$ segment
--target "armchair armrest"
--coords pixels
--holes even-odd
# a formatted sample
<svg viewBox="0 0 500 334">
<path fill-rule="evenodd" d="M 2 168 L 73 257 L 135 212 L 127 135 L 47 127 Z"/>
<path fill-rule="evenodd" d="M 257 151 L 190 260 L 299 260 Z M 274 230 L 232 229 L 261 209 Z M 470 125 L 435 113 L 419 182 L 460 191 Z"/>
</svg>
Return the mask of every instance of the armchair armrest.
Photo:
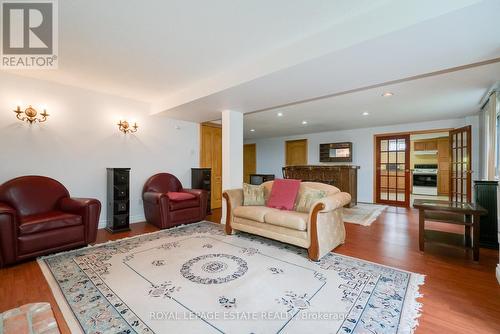
<svg viewBox="0 0 500 334">
<path fill-rule="evenodd" d="M 341 208 L 350 203 L 351 199 L 351 195 L 349 193 L 343 192 L 340 192 L 327 196 L 316 202 L 316 204 L 321 202 L 324 206 L 324 208 L 319 211 L 319 212 L 323 213 L 335 210 L 339 208 Z M 315 206 L 314 204 L 312 209 L 311 207 L 311 213 Z"/>
<path fill-rule="evenodd" d="M 5 203 L 0 202 L 0 268 L 1 268 L 8 264 L 15 262 L 17 249 L 17 214 L 16 210 Z"/>
<path fill-rule="evenodd" d="M 208 203 L 208 193 L 206 190 L 200 189 L 184 189 L 181 191 L 192 194 L 198 197 L 200 202 L 200 216 L 203 220 L 206 216 Z"/>
<path fill-rule="evenodd" d="M 100 202 L 96 199 L 86 198 L 64 198 L 60 200 L 59 206 L 62 211 L 77 214 L 83 215 L 88 206 L 95 205 L 101 206 Z"/>
<path fill-rule="evenodd" d="M 160 203 L 161 200 L 167 200 L 168 202 L 168 198 L 165 193 L 153 192 L 144 192 L 143 195 L 143 201 L 148 202 L 152 204 L 156 204 Z"/>
<path fill-rule="evenodd" d="M 0 202 L 0 214 L 10 214 L 15 216 L 16 214 L 16 210 L 10 206 L 5 203 Z"/>
<path fill-rule="evenodd" d="M 62 198 L 59 203 L 59 207 L 61 211 L 79 215 L 82 217 L 82 221 L 85 227 L 85 240 L 87 244 L 95 242 L 97 234 L 97 230 L 98 226 L 101 208 L 101 204 L 99 200 L 95 199 L 87 198 Z"/>
<path fill-rule="evenodd" d="M 202 196 L 202 195 L 207 193 L 207 191 L 202 189 L 189 189 L 183 188 L 182 191 L 183 192 L 189 193 L 194 195 L 198 197 Z"/>
</svg>

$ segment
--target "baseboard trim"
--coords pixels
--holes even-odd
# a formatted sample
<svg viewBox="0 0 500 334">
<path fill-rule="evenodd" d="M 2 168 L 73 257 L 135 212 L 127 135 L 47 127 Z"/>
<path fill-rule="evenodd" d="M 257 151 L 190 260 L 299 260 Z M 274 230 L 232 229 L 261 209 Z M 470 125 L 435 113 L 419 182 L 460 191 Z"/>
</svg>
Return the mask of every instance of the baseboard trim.
<svg viewBox="0 0 500 334">
<path fill-rule="evenodd" d="M 499 284 L 500 284 L 500 264 L 497 264 L 496 271 L 496 277 Z"/>
<path fill-rule="evenodd" d="M 143 215 L 133 215 L 135 216 L 130 216 L 130 224 L 132 224 L 145 221 L 145 216 Z M 101 229 L 105 228 L 107 223 L 107 219 L 105 219 L 100 221 L 99 220 L 98 228 Z"/>
</svg>

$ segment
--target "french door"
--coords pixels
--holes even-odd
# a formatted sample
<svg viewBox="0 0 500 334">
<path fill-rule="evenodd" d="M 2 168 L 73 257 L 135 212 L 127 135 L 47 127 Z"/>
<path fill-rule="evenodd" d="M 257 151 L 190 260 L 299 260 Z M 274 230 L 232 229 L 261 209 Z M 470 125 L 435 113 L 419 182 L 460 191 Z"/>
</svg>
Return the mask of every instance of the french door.
<svg viewBox="0 0 500 334">
<path fill-rule="evenodd" d="M 410 195 L 410 134 L 402 135 L 376 136 L 376 202 L 385 204 L 409 207 Z"/>
<path fill-rule="evenodd" d="M 450 201 L 459 202 L 471 202 L 472 197 L 471 194 L 472 183 L 471 156 L 471 126 L 467 126 L 465 127 L 451 130 L 449 134 L 450 156 Z"/>
</svg>

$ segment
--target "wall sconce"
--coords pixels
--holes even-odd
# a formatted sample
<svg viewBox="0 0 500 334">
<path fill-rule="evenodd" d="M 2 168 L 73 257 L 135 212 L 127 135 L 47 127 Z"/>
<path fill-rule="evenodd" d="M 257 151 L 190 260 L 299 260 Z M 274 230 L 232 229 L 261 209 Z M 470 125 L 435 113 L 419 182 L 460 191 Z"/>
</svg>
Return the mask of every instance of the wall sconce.
<svg viewBox="0 0 500 334">
<path fill-rule="evenodd" d="M 131 126 L 130 125 L 126 120 L 122 121 L 120 120 L 118 124 L 119 130 L 123 132 L 125 134 L 129 133 L 133 133 L 137 132 L 138 126 L 136 122 Z"/>
<path fill-rule="evenodd" d="M 46 121 L 49 115 L 44 108 L 43 112 L 39 114 L 42 117 L 37 117 L 38 113 L 31 105 L 23 111 L 21 110 L 20 106 L 17 106 L 17 109 L 13 111 L 17 114 L 16 115 L 17 119 L 28 122 L 30 125 L 37 122 L 41 123 Z"/>
</svg>

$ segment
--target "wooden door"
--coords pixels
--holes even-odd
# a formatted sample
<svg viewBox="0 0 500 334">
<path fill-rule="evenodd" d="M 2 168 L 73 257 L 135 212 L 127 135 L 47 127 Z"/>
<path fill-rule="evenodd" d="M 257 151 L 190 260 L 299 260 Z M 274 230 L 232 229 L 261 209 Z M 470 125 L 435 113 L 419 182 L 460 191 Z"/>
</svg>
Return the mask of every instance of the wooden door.
<svg viewBox="0 0 500 334">
<path fill-rule="evenodd" d="M 302 139 L 300 140 L 294 140 L 286 141 L 285 144 L 286 166 L 303 165 L 307 165 L 308 146 L 307 139 Z"/>
<path fill-rule="evenodd" d="M 200 167 L 205 168 L 211 168 L 211 208 L 213 209 L 222 207 L 222 129 L 219 125 L 203 123 L 200 127 Z"/>
<path fill-rule="evenodd" d="M 376 202 L 392 205 L 409 207 L 410 187 L 410 134 L 402 135 L 376 136 L 376 143 L 375 157 L 376 167 Z"/>
<path fill-rule="evenodd" d="M 250 174 L 255 174 L 256 172 L 256 144 L 245 144 L 244 147 L 243 155 L 244 159 L 243 164 L 244 182 L 249 183 L 250 183 Z"/>
<path fill-rule="evenodd" d="M 449 138 L 447 137 L 437 139 L 438 161 L 438 178 L 437 183 L 438 191 L 438 195 L 449 196 L 450 174 L 449 167 L 450 163 L 450 159 Z"/>
<path fill-rule="evenodd" d="M 450 166 L 450 192 L 449 197 L 451 201 L 460 202 L 471 202 L 472 197 L 471 194 L 472 182 L 471 178 L 472 174 L 471 165 L 472 148 L 471 141 L 471 126 L 466 126 L 466 127 L 455 129 L 450 131 L 449 138 Z"/>
</svg>

